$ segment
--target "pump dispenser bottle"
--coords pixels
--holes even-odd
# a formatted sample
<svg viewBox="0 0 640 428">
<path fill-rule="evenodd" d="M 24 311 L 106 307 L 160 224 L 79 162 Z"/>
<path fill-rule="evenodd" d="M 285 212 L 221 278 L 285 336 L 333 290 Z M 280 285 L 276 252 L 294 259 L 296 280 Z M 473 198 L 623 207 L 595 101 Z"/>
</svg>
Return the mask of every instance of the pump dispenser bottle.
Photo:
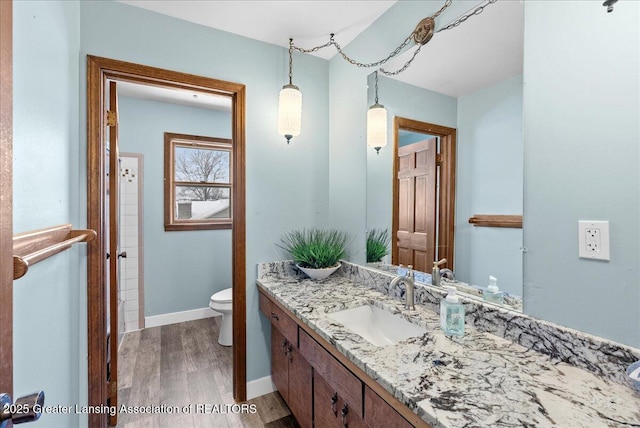
<svg viewBox="0 0 640 428">
<path fill-rule="evenodd" d="M 497 278 L 493 276 L 489 276 L 489 285 L 486 290 L 483 291 L 483 299 L 487 302 L 498 304 L 504 304 L 504 297 L 503 293 L 499 291 L 497 284 Z"/>
<path fill-rule="evenodd" d="M 465 308 L 456 294 L 456 288 L 452 286 L 447 286 L 448 293 L 445 299 L 442 299 L 440 305 L 440 316 L 441 328 L 447 336 L 464 336 L 465 316 Z"/>
</svg>

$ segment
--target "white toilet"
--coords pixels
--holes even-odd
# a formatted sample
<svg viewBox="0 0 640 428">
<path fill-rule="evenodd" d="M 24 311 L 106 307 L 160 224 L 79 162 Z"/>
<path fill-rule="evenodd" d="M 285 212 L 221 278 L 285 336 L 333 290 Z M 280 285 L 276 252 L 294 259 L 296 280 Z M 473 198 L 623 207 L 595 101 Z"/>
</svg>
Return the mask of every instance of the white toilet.
<svg viewBox="0 0 640 428">
<path fill-rule="evenodd" d="M 232 288 L 227 288 L 212 295 L 210 300 L 209 307 L 215 311 L 222 314 L 222 318 L 218 343 L 223 346 L 232 346 Z"/>
</svg>

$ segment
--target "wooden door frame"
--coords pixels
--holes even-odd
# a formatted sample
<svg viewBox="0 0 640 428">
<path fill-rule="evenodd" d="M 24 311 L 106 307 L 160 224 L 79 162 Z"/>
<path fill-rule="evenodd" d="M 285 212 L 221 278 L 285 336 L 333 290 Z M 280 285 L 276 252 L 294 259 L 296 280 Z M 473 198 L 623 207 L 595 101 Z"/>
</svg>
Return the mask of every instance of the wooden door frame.
<svg viewBox="0 0 640 428">
<path fill-rule="evenodd" d="M 398 260 L 397 232 L 399 225 L 399 185 L 397 177 L 399 168 L 398 150 L 399 144 L 399 130 L 401 129 L 440 137 L 440 152 L 436 156 L 436 164 L 439 168 L 439 207 L 437 215 L 438 221 L 438 237 L 437 244 L 438 258 L 447 258 L 447 263 L 443 266 L 453 270 L 454 264 L 454 237 L 455 215 L 455 178 L 457 129 L 396 116 L 394 120 L 393 169 L 393 178 L 392 249 L 392 264 Z"/>
<path fill-rule="evenodd" d="M 13 233 L 12 174 L 13 96 L 12 25 L 12 0 L 7 1 L 1 0 L 0 5 L 0 77 L 0 137 L 0 303 L 0 324 L 3 328 L 2 342 L 0 346 L 0 393 L 13 394 L 13 247 Z"/>
<path fill-rule="evenodd" d="M 226 95 L 232 97 L 233 179 L 232 201 L 234 205 L 232 235 L 233 325 L 233 397 L 238 402 L 246 400 L 246 233 L 245 206 L 245 85 L 174 71 L 105 58 L 87 55 L 87 227 L 97 231 L 97 238 L 88 245 L 87 276 L 88 344 L 88 403 L 91 407 L 106 404 L 107 384 L 105 380 L 107 349 L 105 334 L 106 330 L 106 315 L 104 274 L 106 258 L 104 243 L 105 204 L 103 198 L 106 183 L 104 166 L 105 142 L 103 137 L 104 121 L 103 111 L 105 82 L 109 79 Z M 106 427 L 105 415 L 89 414 L 89 427 Z"/>
<path fill-rule="evenodd" d="M 118 133 L 119 121 L 117 81 L 108 81 L 109 90 L 108 111 L 115 114 L 115 122 L 108 126 L 109 144 L 109 176 L 107 181 L 109 192 L 107 198 L 109 202 L 108 216 L 109 220 L 109 235 L 108 240 L 110 257 L 109 262 L 109 285 L 108 298 L 110 304 L 108 308 L 109 314 L 110 334 L 108 346 L 111 357 L 109 363 L 109 383 L 114 383 L 117 389 L 118 373 L 118 360 L 117 356 L 119 335 L 118 328 L 119 315 L 118 310 L 119 304 L 118 299 L 119 291 L 120 229 L 119 211 L 120 207 L 120 184 L 118 167 L 119 163 Z M 110 406 L 118 407 L 118 395 L 112 391 L 107 401 Z M 107 417 L 108 425 L 113 426 L 117 424 L 118 414 L 109 413 Z"/>
</svg>

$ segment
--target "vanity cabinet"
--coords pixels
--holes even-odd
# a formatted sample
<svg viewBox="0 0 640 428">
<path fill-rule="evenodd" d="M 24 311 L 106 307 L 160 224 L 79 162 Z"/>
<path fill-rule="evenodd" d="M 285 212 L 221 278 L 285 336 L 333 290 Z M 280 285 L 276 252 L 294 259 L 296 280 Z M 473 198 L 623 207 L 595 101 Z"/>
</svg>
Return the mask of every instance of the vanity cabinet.
<svg viewBox="0 0 640 428">
<path fill-rule="evenodd" d="M 263 313 L 271 318 L 272 329 L 271 338 L 271 364 L 272 380 L 291 411 L 302 428 L 311 428 L 313 424 L 312 419 L 312 378 L 313 374 L 311 366 L 301 355 L 298 348 L 298 325 L 279 308 L 269 302 L 262 302 L 261 294 L 260 308 Z"/>
<path fill-rule="evenodd" d="M 332 428 L 393 428 L 430 427 L 426 423 L 383 389 L 377 383 L 344 357 L 336 349 L 334 354 L 328 350 L 332 346 L 318 336 L 312 337 L 313 332 L 303 323 L 298 324 L 292 316 L 260 291 L 259 296 L 260 311 L 271 319 L 272 329 L 271 345 L 272 367 L 272 380 L 299 423 L 303 427 Z M 389 396 L 384 398 L 375 391 L 376 386 L 378 391 Z M 400 412 L 404 412 L 411 421 L 407 420 Z"/>
<path fill-rule="evenodd" d="M 314 421 L 317 427 L 341 427 L 345 426 L 354 427 L 364 427 L 363 416 L 363 404 L 362 381 L 346 368 L 330 354 L 316 341 L 301 329 L 299 335 L 300 352 L 314 369 L 314 391 L 313 396 L 315 415 Z"/>
</svg>

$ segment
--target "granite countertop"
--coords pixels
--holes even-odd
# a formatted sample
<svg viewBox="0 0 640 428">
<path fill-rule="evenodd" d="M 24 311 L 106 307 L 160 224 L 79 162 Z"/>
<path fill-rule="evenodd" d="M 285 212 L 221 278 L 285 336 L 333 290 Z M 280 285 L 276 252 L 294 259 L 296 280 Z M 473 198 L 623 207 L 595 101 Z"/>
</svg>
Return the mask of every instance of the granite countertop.
<svg viewBox="0 0 640 428">
<path fill-rule="evenodd" d="M 464 337 L 452 338 L 445 336 L 439 326 L 439 314 L 419 304 L 414 311 L 405 310 L 402 302 L 351 278 L 334 275 L 322 281 L 315 281 L 296 276 L 263 277 L 257 280 L 259 286 L 335 347 L 355 364 L 433 427 L 599 427 L 640 426 L 640 394 L 627 385 L 564 362 L 556 361 L 549 356 L 493 334 L 481 331 L 467 324 Z M 372 304 L 400 314 L 411 322 L 427 327 L 427 333 L 421 337 L 411 338 L 392 345 L 377 347 L 342 325 L 328 318 L 327 313 L 363 305 Z"/>
</svg>

